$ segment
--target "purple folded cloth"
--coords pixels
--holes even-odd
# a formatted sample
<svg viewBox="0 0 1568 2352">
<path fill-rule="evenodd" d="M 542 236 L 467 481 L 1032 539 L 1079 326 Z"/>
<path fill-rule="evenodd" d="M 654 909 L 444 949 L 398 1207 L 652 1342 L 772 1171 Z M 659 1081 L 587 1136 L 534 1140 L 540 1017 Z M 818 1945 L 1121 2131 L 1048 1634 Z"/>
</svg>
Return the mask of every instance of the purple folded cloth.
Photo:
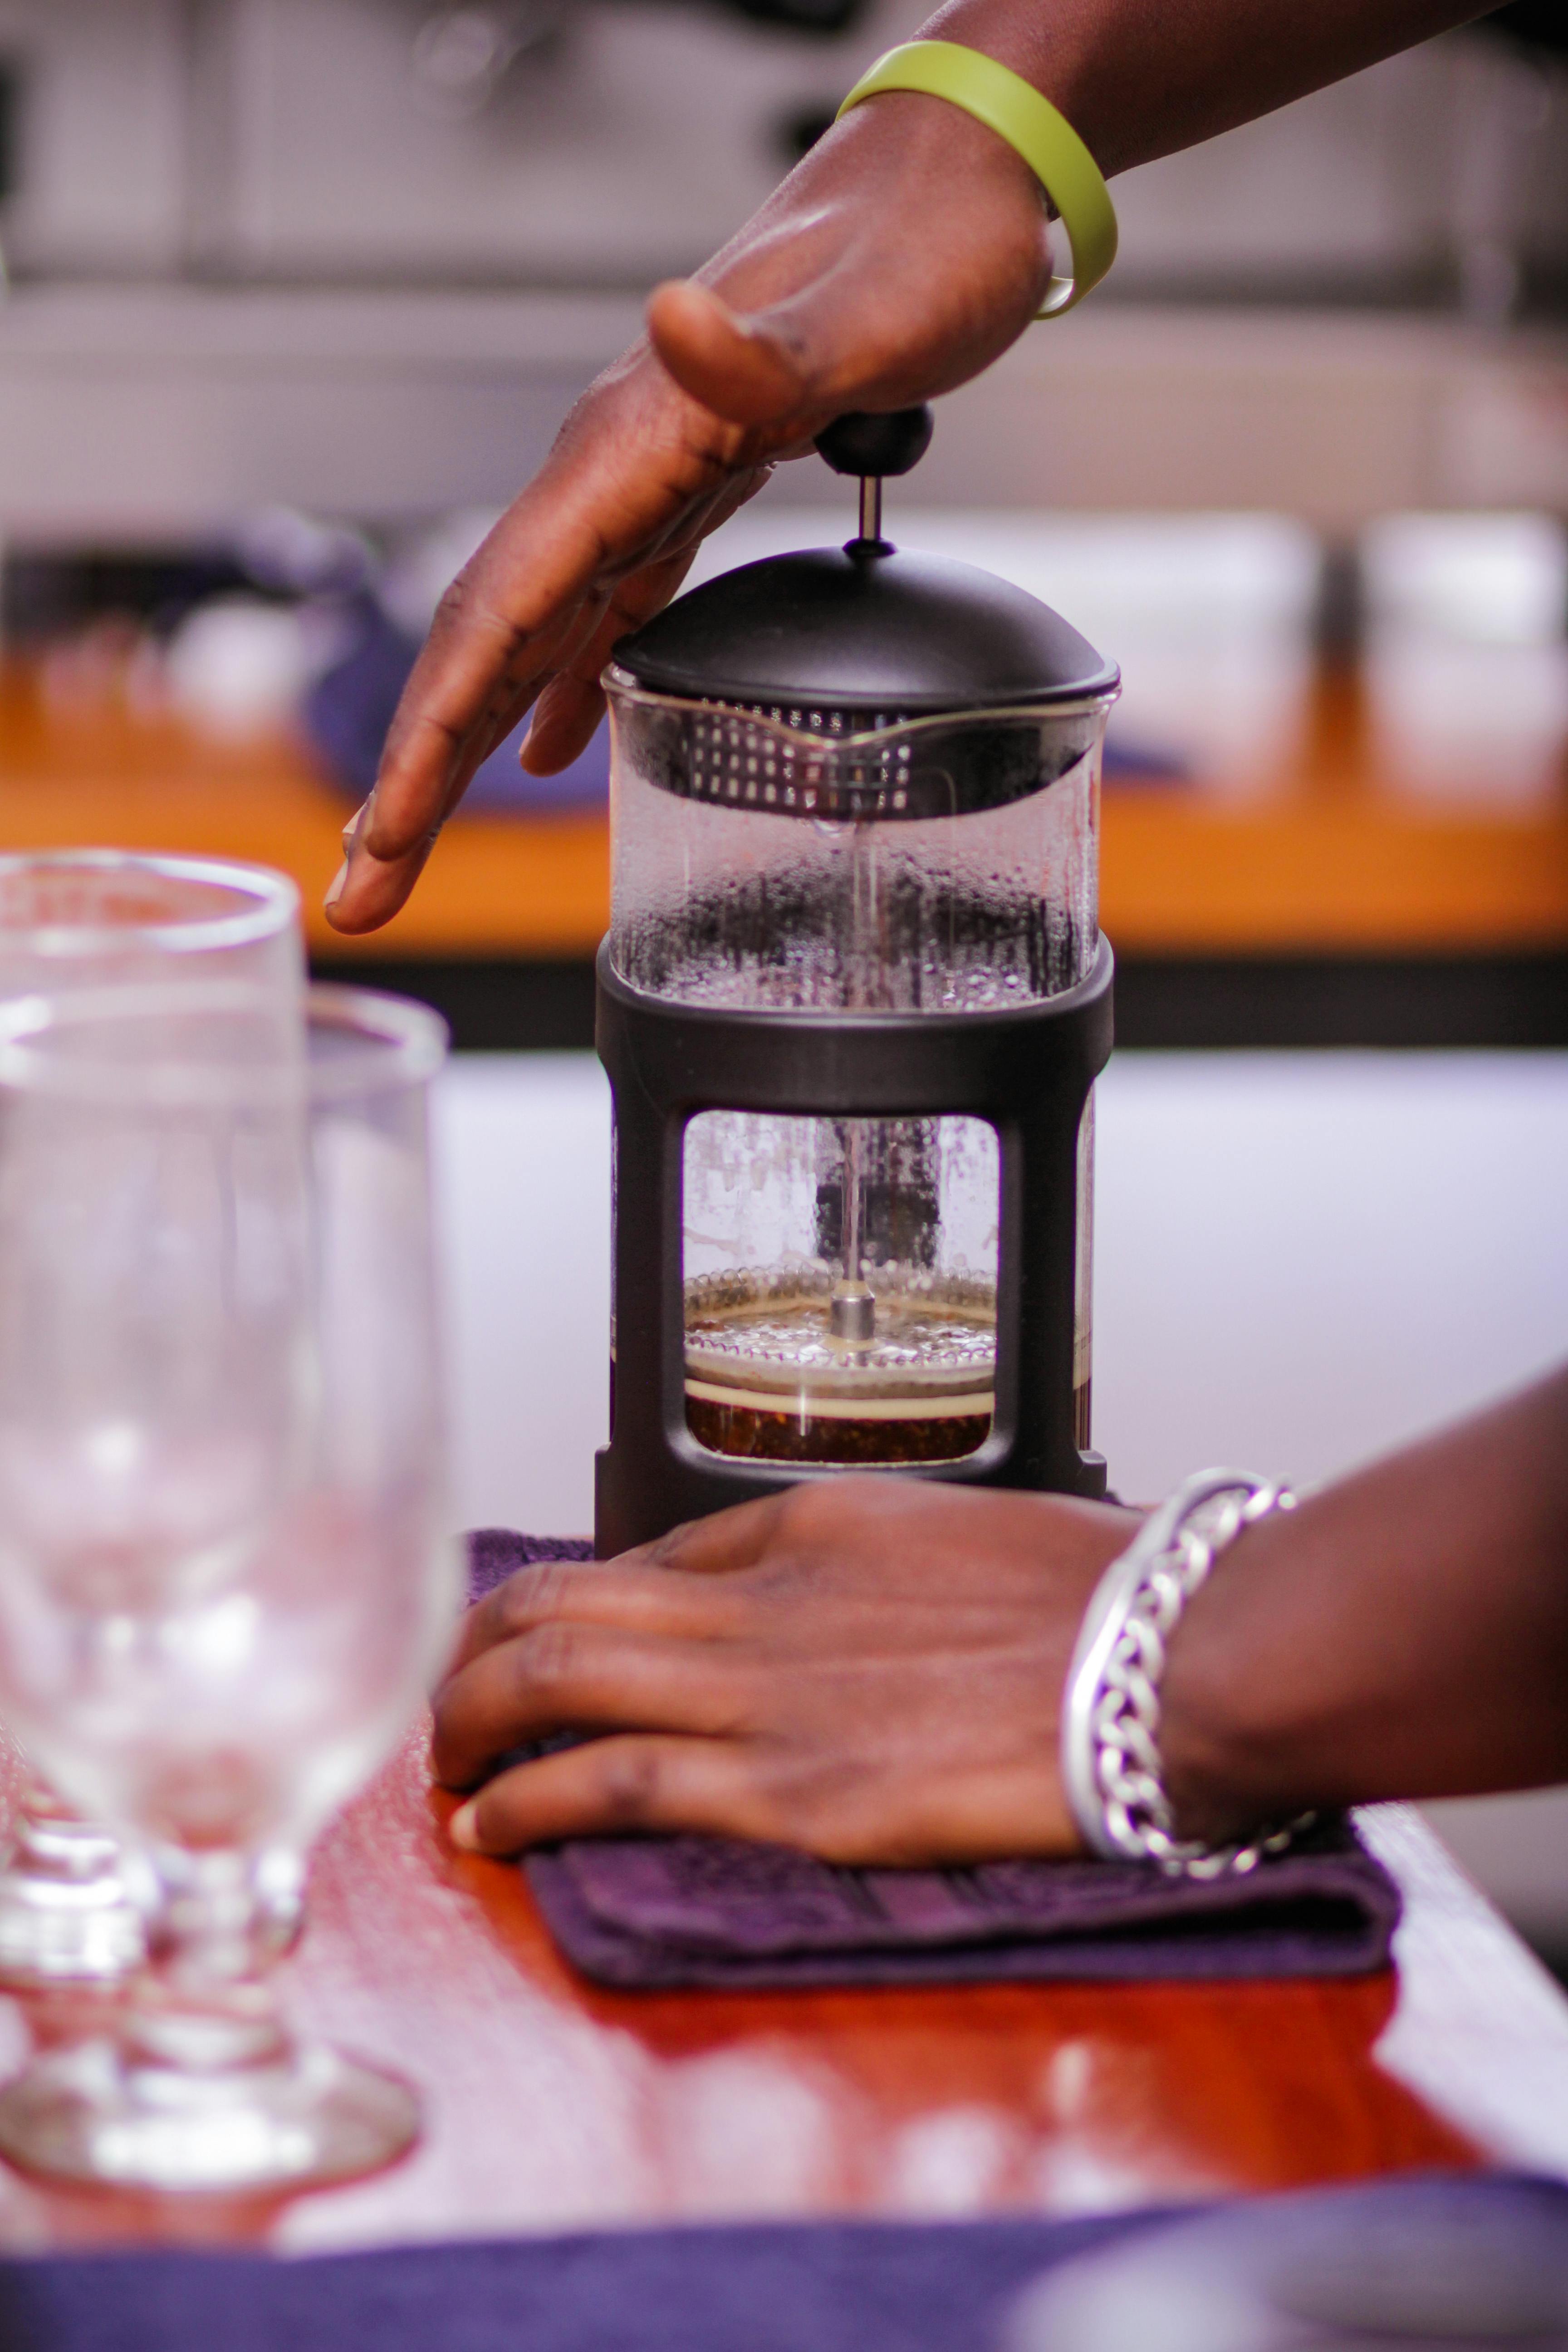
<svg viewBox="0 0 1568 2352">
<path fill-rule="evenodd" d="M 471 1531 L 467 1538 L 468 1556 L 468 1596 L 470 1603 L 480 1600 L 502 1583 L 520 1567 L 553 1560 L 591 1560 L 594 1555 L 592 1540 L 585 1538 L 529 1536 L 505 1529 L 487 1528 Z"/>
<path fill-rule="evenodd" d="M 1109 2352 L 1144 2343 L 1218 2341 L 1346 2349 L 1440 2341 L 1453 2352 L 1519 2343 L 1561 2352 L 1568 2327 L 1568 2189 L 1530 2176 L 1434 2173 L 1200 2208 L 1052 2221 L 1027 2216 L 955 2222 L 834 2221 L 646 2230 L 417 2246 L 294 2260 L 168 2250 L 0 2261 L 0 2344 L 31 2352 L 982 2352 L 1091 2344 Z"/>
<path fill-rule="evenodd" d="M 959 1870 L 844 1869 L 784 1847 L 703 1836 L 578 1840 L 529 1855 L 523 1865 L 552 1934 L 571 1960 L 590 1978 L 621 1988 L 760 1988 L 1006 1980 L 1203 1980 L 1362 1974 L 1386 1967 L 1401 1906 L 1397 1887 L 1341 1818 L 1242 1878 L 1205 1883 L 1168 1878 L 1152 1866 L 1097 1861 L 1021 1861 Z M 477 1599 L 526 1562 L 592 1557 L 588 1543 L 483 1530 L 470 1537 L 471 1590 Z"/>
</svg>

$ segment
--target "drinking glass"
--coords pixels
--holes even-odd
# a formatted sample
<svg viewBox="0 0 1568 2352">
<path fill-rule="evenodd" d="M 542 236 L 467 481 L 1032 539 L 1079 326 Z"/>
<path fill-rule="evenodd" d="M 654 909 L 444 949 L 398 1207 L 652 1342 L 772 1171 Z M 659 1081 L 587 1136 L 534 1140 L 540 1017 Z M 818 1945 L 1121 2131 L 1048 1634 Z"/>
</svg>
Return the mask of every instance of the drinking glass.
<svg viewBox="0 0 1568 2352">
<path fill-rule="evenodd" d="M 0 1002 L 135 982 L 247 982 L 297 1000 L 305 983 L 298 891 L 281 874 L 226 861 L 102 849 L 19 853 L 0 857 Z M 0 1871 L 0 1983 L 16 1988 L 113 1982 L 142 1958 L 144 1924 L 126 1881 L 124 1860 L 104 1824 L 79 1820 L 37 1780 L 28 1787 L 11 1827 L 10 1847 Z"/>
<path fill-rule="evenodd" d="M 354 990 L 312 991 L 307 1024 L 285 1020 L 275 995 L 226 988 L 95 994 L 23 1005 L 0 1017 L 0 1706 L 63 1794 L 140 1842 L 163 1891 L 149 1927 L 149 1958 L 110 2035 L 39 2056 L 0 2093 L 0 2152 L 43 2174 L 153 2189 L 246 2192 L 344 2177 L 388 2161 L 415 2136 L 417 2103 L 400 2079 L 289 2032 L 271 1982 L 267 1891 L 279 1853 L 298 1853 L 396 1741 L 448 1641 L 459 1601 L 458 1554 L 446 1529 L 426 1150 L 426 1093 L 446 1050 L 443 1026 L 426 1008 Z"/>
</svg>

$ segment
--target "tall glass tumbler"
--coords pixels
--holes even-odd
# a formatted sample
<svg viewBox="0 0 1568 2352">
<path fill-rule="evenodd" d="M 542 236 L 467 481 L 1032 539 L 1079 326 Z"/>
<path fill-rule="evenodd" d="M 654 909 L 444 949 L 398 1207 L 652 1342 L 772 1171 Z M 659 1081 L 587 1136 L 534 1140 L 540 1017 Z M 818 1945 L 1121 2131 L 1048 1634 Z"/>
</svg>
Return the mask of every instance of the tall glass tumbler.
<svg viewBox="0 0 1568 2352">
<path fill-rule="evenodd" d="M 297 1002 L 305 982 L 298 891 L 287 878 L 269 870 L 226 861 L 104 849 L 20 853 L 0 857 L 0 1002 L 138 982 L 180 984 L 242 980 Z M 113 1982 L 142 1958 L 142 1915 L 129 1894 L 115 1842 L 101 1823 L 79 1820 L 38 1781 L 32 1782 L 15 1820 L 0 1874 L 0 1983 L 18 1988 Z"/>
<path fill-rule="evenodd" d="M 414 2137 L 417 2102 L 399 2078 L 289 2033 L 271 1984 L 267 1882 L 278 1852 L 300 1852 L 381 1760 L 416 1714 L 460 1605 L 460 1564 L 447 1528 L 426 1149 L 426 1092 L 445 1054 L 442 1024 L 424 1008 L 350 990 L 312 992 L 307 1045 L 266 994 L 242 990 L 125 992 L 22 1007 L 0 1022 L 0 1704 L 56 1786 L 147 1852 L 162 1888 L 148 1957 L 112 2035 L 40 2056 L 0 2093 L 0 2152 L 41 2174 L 163 2191 L 247 2192 L 342 2178 L 388 2161 Z"/>
</svg>

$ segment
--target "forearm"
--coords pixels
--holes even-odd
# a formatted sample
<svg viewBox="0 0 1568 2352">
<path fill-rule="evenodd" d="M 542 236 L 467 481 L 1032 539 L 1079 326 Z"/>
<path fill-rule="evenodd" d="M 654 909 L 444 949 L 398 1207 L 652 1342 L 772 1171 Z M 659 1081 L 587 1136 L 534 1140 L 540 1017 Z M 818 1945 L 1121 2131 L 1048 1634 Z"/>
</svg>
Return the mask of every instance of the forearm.
<svg viewBox="0 0 1568 2352">
<path fill-rule="evenodd" d="M 1163 1686 L 1163 1747 L 1170 1789 L 1184 1833 L 1217 1837 L 1315 1805 L 1483 1791 L 1568 1780 L 1568 1370 L 1499 1407 L 1373 1465 L 1249 1530 L 1222 1558 L 1173 1638 Z"/>
<path fill-rule="evenodd" d="M 923 28 L 925 37 L 949 39 L 982 49 L 1023 75 L 1064 111 L 1108 175 L 1205 140 L 1487 12 L 1473 0 L 951 0 Z"/>
</svg>

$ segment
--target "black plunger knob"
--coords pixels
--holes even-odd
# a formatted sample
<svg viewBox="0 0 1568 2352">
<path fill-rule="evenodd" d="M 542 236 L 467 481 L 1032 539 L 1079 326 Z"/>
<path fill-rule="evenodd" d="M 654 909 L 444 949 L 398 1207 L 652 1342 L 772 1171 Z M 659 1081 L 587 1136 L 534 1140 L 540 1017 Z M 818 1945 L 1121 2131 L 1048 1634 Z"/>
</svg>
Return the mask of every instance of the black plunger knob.
<svg viewBox="0 0 1568 2352">
<path fill-rule="evenodd" d="M 930 405 L 922 404 L 887 414 L 850 412 L 839 416 L 816 437 L 816 447 L 830 467 L 840 475 L 879 478 L 901 476 L 910 470 L 925 454 L 932 436 L 934 420 Z"/>
</svg>

